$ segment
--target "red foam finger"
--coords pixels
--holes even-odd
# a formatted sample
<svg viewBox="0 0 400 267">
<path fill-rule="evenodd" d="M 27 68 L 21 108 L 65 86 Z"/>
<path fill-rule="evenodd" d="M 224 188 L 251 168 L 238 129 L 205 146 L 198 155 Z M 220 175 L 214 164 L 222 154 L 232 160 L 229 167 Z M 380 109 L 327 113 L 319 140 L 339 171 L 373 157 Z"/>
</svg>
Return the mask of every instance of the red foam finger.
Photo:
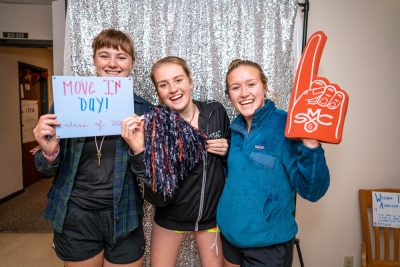
<svg viewBox="0 0 400 267">
<path fill-rule="evenodd" d="M 320 106 L 327 106 L 329 102 L 333 99 L 336 93 L 336 92 L 335 88 L 331 86 L 327 86 L 326 90 L 325 91 L 321 96 L 319 99 L 319 102 Z"/>
<path fill-rule="evenodd" d="M 344 101 L 345 97 L 345 96 L 343 92 L 337 92 L 334 97 L 331 101 L 327 106 L 329 107 L 327 108 L 334 109 L 336 108 Z"/>
<path fill-rule="evenodd" d="M 326 86 L 326 82 L 323 80 L 313 80 L 312 84 L 311 85 L 311 89 L 315 90 L 320 89 L 324 89 Z"/>
<path fill-rule="evenodd" d="M 318 72 L 319 65 L 322 54 L 327 38 L 325 34 L 321 31 L 320 31 L 313 34 L 309 39 L 303 53 L 299 63 L 295 78 L 293 91 L 294 95 L 294 100 L 303 93 L 302 92 L 311 88 L 311 85 L 317 76 Z"/>
<path fill-rule="evenodd" d="M 292 136 L 292 128 L 295 112 L 295 108 L 298 104 L 298 100 L 304 96 L 312 87 L 311 86 L 319 87 L 323 87 L 323 83 L 327 84 L 323 79 L 319 79 L 319 81 L 315 83 L 319 66 L 320 60 L 324 46 L 326 42 L 327 37 L 322 31 L 318 31 L 311 36 L 308 41 L 304 50 L 297 69 L 289 105 L 288 114 L 289 112 L 288 120 L 286 128 L 287 136 Z M 317 99 L 312 100 L 310 98 L 311 102 L 316 102 Z"/>
<path fill-rule="evenodd" d="M 289 138 L 300 138 L 315 139 L 324 142 L 338 144 L 341 140 L 344 123 L 348 102 L 348 94 L 336 84 L 330 83 L 328 79 L 318 76 L 318 69 L 323 49 L 327 38 L 323 32 L 316 32 L 310 37 L 303 54 L 298 67 L 291 97 L 288 110 L 288 114 L 285 132 L 285 136 Z"/>
</svg>

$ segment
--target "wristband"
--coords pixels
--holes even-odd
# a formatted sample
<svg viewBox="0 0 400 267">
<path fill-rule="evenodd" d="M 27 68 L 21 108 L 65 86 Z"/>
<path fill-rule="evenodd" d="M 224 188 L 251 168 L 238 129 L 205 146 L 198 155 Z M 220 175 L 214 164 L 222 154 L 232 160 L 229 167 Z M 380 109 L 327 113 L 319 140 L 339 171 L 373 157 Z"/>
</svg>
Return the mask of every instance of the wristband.
<svg viewBox="0 0 400 267">
<path fill-rule="evenodd" d="M 59 155 L 60 147 L 61 146 L 58 146 L 56 152 L 50 155 L 46 154 L 44 150 L 42 148 L 42 154 L 45 159 L 50 162 L 54 161 L 57 157 Z"/>
</svg>

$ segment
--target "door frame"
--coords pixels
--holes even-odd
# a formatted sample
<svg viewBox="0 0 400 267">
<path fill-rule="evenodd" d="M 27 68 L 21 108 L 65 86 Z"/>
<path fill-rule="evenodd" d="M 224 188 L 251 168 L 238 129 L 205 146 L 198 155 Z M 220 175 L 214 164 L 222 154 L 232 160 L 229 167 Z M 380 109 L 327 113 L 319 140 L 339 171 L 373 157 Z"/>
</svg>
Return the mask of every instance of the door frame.
<svg viewBox="0 0 400 267">
<path fill-rule="evenodd" d="M 40 115 L 47 114 L 48 112 L 48 79 L 41 76 L 40 81 L 40 99 L 39 103 L 40 107 Z M 48 73 L 48 69 L 33 65 L 19 61 L 18 62 L 18 70 L 23 67 L 26 67 L 34 70 L 39 72 L 43 72 L 47 71 Z M 19 98 L 20 100 L 19 105 L 21 111 L 21 92 L 19 89 Z M 20 121 L 22 124 L 22 118 L 20 115 Z M 21 137 L 22 135 L 22 127 L 21 129 Z M 21 138 L 21 142 L 22 144 L 22 140 Z"/>
<path fill-rule="evenodd" d="M 40 118 L 40 116 L 48 113 L 48 77 L 40 76 L 40 97 L 38 105 L 38 114 Z M 28 179 L 24 174 L 29 170 L 24 170 L 24 160 L 26 153 L 24 148 L 22 124 L 23 124 L 22 118 L 22 114 L 21 110 L 22 106 L 21 103 L 24 98 L 21 98 L 21 91 L 18 87 L 19 95 L 19 99 L 20 121 L 20 134 L 21 138 L 20 140 L 22 156 L 21 159 L 22 164 L 23 182 L 23 188 L 30 185 L 32 183 L 32 179 Z M 28 68 L 33 71 L 41 73 L 48 72 L 48 69 L 44 68 L 34 65 L 18 61 L 18 73 L 20 74 L 21 69 Z M 21 81 L 17 82 L 20 86 Z M 20 77 L 17 78 L 20 79 Z"/>
</svg>

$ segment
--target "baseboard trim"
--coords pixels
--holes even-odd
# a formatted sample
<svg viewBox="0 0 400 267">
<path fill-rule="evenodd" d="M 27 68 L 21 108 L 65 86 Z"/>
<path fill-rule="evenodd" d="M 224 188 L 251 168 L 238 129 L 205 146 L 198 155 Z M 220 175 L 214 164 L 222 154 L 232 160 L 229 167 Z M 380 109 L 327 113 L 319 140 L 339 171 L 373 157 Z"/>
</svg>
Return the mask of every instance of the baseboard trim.
<svg viewBox="0 0 400 267">
<path fill-rule="evenodd" d="M 21 189 L 21 190 L 15 192 L 1 199 L 0 200 L 0 204 L 2 204 L 10 200 L 18 195 L 19 195 L 25 191 L 25 189 Z"/>
</svg>

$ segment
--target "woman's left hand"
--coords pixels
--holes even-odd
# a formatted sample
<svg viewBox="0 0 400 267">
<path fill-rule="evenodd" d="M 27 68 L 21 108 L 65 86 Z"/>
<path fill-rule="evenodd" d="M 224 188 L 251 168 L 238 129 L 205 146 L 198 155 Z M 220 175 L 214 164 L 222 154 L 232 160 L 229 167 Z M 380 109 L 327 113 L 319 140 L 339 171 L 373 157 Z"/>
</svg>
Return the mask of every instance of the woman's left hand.
<svg viewBox="0 0 400 267">
<path fill-rule="evenodd" d="M 312 139 L 301 139 L 301 140 L 304 146 L 305 145 L 307 147 L 311 148 L 315 148 L 319 146 L 320 146 L 320 142 L 318 140 Z"/>
<path fill-rule="evenodd" d="M 228 140 L 224 138 L 219 138 L 221 139 L 213 139 L 207 140 L 206 148 L 208 152 L 222 156 L 224 156 L 227 154 L 228 150 Z"/>
<path fill-rule="evenodd" d="M 144 123 L 143 118 L 136 115 L 133 115 L 122 120 L 121 125 L 121 134 L 122 138 L 126 141 L 132 150 L 134 154 L 138 154 L 144 150 Z"/>
</svg>

